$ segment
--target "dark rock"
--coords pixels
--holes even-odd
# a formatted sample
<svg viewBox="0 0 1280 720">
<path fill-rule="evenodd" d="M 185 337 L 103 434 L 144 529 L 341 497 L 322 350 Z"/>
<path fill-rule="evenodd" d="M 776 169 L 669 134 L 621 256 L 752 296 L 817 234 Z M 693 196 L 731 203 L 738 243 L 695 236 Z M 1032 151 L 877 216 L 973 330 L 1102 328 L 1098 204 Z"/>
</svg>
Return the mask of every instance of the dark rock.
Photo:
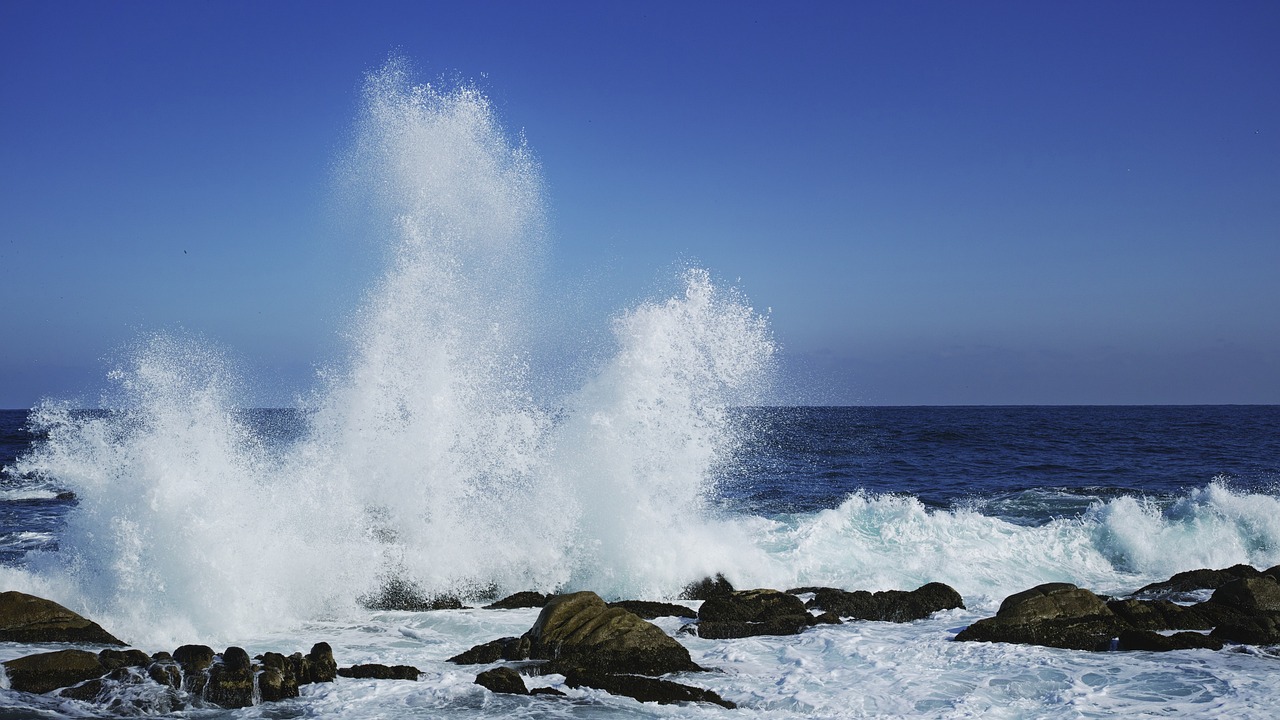
<svg viewBox="0 0 1280 720">
<path fill-rule="evenodd" d="M 301 664 L 301 655 L 294 658 L 287 657 L 280 653 L 268 652 L 258 657 L 262 669 L 258 675 L 259 694 L 264 702 L 271 702 L 299 696 L 299 691 Z"/>
<path fill-rule="evenodd" d="M 482 672 L 477 676 L 474 682 L 496 693 L 501 693 L 525 695 L 530 694 L 521 676 L 516 671 L 506 667 L 499 667 Z"/>
<path fill-rule="evenodd" d="M 239 708 L 251 706 L 253 702 L 254 675 L 250 659 L 246 651 L 241 648 L 232 646 L 226 649 L 215 663 L 210 667 L 204 697 L 210 702 L 224 708 Z"/>
<path fill-rule="evenodd" d="M 813 616 L 810 620 L 810 625 L 829 624 L 836 625 L 843 624 L 842 620 L 836 613 L 830 612 L 824 612 L 816 616 Z"/>
<path fill-rule="evenodd" d="M 159 684 L 178 689 L 182 688 L 182 674 L 179 665 L 170 657 L 163 659 L 154 660 L 147 668 L 148 675 Z"/>
<path fill-rule="evenodd" d="M 796 595 L 807 594 L 814 594 L 826 590 L 832 590 L 833 588 L 822 586 L 805 586 L 803 587 L 792 588 L 785 591 L 788 594 Z"/>
<path fill-rule="evenodd" d="M 104 667 L 95 653 L 81 650 L 68 649 L 17 658 L 3 663 L 12 690 L 34 693 L 44 693 L 101 677 L 109 671 Z"/>
<path fill-rule="evenodd" d="M 55 499 L 61 501 L 75 501 L 77 498 L 76 494 L 72 491 L 62 491 L 55 494 Z"/>
<path fill-rule="evenodd" d="M 463 605 L 458 598 L 446 596 L 431 596 L 425 593 L 419 585 L 411 580 L 400 576 L 393 576 L 386 580 L 376 593 L 359 597 L 359 602 L 368 609 L 387 611 L 394 610 L 419 612 L 452 609 L 461 609 Z"/>
<path fill-rule="evenodd" d="M 1162 652 L 1186 649 L 1203 649 L 1220 650 L 1224 644 L 1221 639 L 1194 632 L 1181 632 L 1168 636 L 1147 630 L 1130 629 L 1121 631 L 1116 649 L 1124 651 L 1147 651 Z"/>
<path fill-rule="evenodd" d="M 315 643 L 302 664 L 303 673 L 299 680 L 299 684 L 331 682 L 337 677 L 337 665 L 330 646 L 327 642 Z"/>
<path fill-rule="evenodd" d="M 653 619 L 659 617 L 686 617 L 693 618 L 698 616 L 697 611 L 682 605 L 670 603 L 633 600 L 626 600 L 608 603 L 609 607 L 619 607 L 629 611 L 644 619 Z"/>
<path fill-rule="evenodd" d="M 406 665 L 389 666 L 380 664 L 360 664 L 338 669 L 338 676 L 360 679 L 380 679 L 409 680 L 416 681 L 422 672 L 418 668 Z"/>
<path fill-rule="evenodd" d="M 1199 590 L 1215 590 L 1232 581 L 1246 577 L 1255 577 L 1263 573 L 1249 565 L 1239 564 L 1232 567 L 1218 570 L 1208 569 L 1198 569 L 1175 574 L 1167 581 L 1149 584 L 1135 592 L 1134 596 L 1146 599 L 1153 598 L 1179 599 L 1183 595 Z"/>
<path fill-rule="evenodd" d="M 15 591 L 0 592 L 0 641 L 27 643 L 60 642 L 75 643 L 88 643 L 124 646 L 124 643 L 107 632 L 97 624 L 52 601 Z"/>
<path fill-rule="evenodd" d="M 705 600 L 730 594 L 735 591 L 734 587 L 726 580 L 722 574 L 717 574 L 714 578 L 708 577 L 690 584 L 686 586 L 681 594 L 679 599 L 692 600 Z"/>
<path fill-rule="evenodd" d="M 538 695 L 560 697 L 566 697 L 566 694 L 560 690 L 552 687 L 537 687 L 539 688 L 534 688 L 529 691 L 529 695 Z"/>
<path fill-rule="evenodd" d="M 611 694 L 631 697 L 642 702 L 653 702 L 661 704 L 669 704 L 681 702 L 708 702 L 727 708 L 735 708 L 736 704 L 725 700 L 713 691 L 660 679 L 627 674 L 608 674 L 585 671 L 577 671 L 566 675 L 566 685 L 573 688 L 588 687 L 602 690 Z"/>
<path fill-rule="evenodd" d="M 956 641 L 977 641 L 1028 644 L 1069 649 L 1092 650 L 1109 649 L 1112 639 L 1130 627 L 1109 609 L 1103 599 L 1091 592 L 1066 583 L 1049 583 L 1009 596 L 1002 604 L 996 616 L 977 621 L 956 635 Z"/>
<path fill-rule="evenodd" d="M 811 624 L 811 616 L 800 599 L 796 596 L 769 589 L 745 590 L 705 600 L 699 611 L 698 633 L 700 637 L 711 639 L 739 638 L 760 635 L 784 635 L 797 634 Z"/>
<path fill-rule="evenodd" d="M 862 591 L 848 592 L 831 588 L 819 588 L 813 590 L 815 596 L 805 606 L 835 613 L 842 618 L 897 622 L 907 622 L 925 618 L 941 610 L 965 607 L 961 596 L 953 588 L 937 582 L 927 584 L 913 591 L 884 591 L 873 593 Z"/>
<path fill-rule="evenodd" d="M 1272 577 L 1259 574 L 1258 576 L 1241 578 L 1228 582 L 1216 590 L 1208 602 L 1232 608 L 1248 614 L 1269 613 L 1280 613 L 1280 584 Z"/>
<path fill-rule="evenodd" d="M 446 660 L 456 664 L 486 664 L 496 662 L 500 660 L 517 661 L 529 659 L 531 643 L 527 635 L 519 638 L 509 637 L 499 639 L 475 646 L 469 650 Z"/>
<path fill-rule="evenodd" d="M 1244 617 L 1218 625 L 1212 632 L 1211 636 L 1225 641 L 1253 645 L 1275 645 L 1280 644 L 1280 624 L 1275 616 L 1259 615 L 1251 617 Z"/>
<path fill-rule="evenodd" d="M 1208 630 L 1213 628 L 1215 623 L 1211 615 L 1193 607 L 1184 607 L 1165 600 L 1148 600 L 1127 599 L 1107 601 L 1108 608 L 1120 619 L 1135 629 L 1152 631 L 1165 630 Z"/>
<path fill-rule="evenodd" d="M 552 596 L 532 591 L 525 591 L 513 594 L 486 606 L 485 609 L 502 609 L 541 608 Z"/>
<path fill-rule="evenodd" d="M 600 672 L 633 673 L 653 675 L 701 669 L 693 663 L 686 649 L 656 626 L 621 608 L 610 608 L 596 593 L 585 591 L 555 597 L 546 604 L 527 636 L 530 642 L 530 658 L 552 660 L 547 667 L 548 671 L 563 672 L 577 668 L 589 668 Z"/>
<path fill-rule="evenodd" d="M 152 660 L 145 652 L 135 649 L 124 651 L 109 649 L 104 649 L 98 653 L 99 660 L 109 671 L 121 667 L 146 667 L 151 664 Z"/>
<path fill-rule="evenodd" d="M 183 679 L 183 689 L 190 694 L 198 697 L 202 695 L 206 685 L 208 671 L 214 662 L 215 654 L 210 647 L 202 645 L 185 645 L 176 649 L 173 654 L 173 659 L 181 667 Z"/>
</svg>

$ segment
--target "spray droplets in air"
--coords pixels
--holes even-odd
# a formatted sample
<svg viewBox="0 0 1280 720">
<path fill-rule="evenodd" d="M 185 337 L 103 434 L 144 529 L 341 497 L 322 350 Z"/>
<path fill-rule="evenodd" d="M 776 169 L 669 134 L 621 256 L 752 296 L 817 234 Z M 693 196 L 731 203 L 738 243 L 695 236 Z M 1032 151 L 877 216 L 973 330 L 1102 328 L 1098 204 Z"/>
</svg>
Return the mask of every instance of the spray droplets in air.
<svg viewBox="0 0 1280 720">
<path fill-rule="evenodd" d="M 583 587 L 609 594 L 672 594 L 699 574 L 731 568 L 738 539 L 706 509 L 716 472 L 733 452 L 735 433 L 726 408 L 755 400 L 769 373 L 773 347 L 766 321 L 735 293 L 717 288 L 705 270 L 686 271 L 682 295 L 636 307 L 614 320 L 614 348 L 581 388 L 551 402 L 534 403 L 528 350 L 546 311 L 535 298 L 532 267 L 544 235 L 542 187 L 536 164 L 524 143 L 505 134 L 483 94 L 471 87 L 448 89 L 411 83 L 405 62 L 394 60 L 368 77 L 354 144 L 340 165 L 346 190 L 362 194 L 386 247 L 386 271 L 367 291 L 352 323 L 348 358 L 330 372 L 298 438 L 272 445 L 256 441 L 231 405 L 227 372 L 197 345 L 168 339 L 144 345 L 114 377 L 124 412 L 84 419 L 50 411 L 44 421 L 56 430 L 25 468 L 53 475 L 85 494 L 59 555 L 41 566 L 61 583 L 60 595 L 79 607 L 92 607 L 135 636 L 219 637 L 271 624 L 287 613 L 301 618 L 332 612 L 391 583 L 433 594 Z"/>
</svg>

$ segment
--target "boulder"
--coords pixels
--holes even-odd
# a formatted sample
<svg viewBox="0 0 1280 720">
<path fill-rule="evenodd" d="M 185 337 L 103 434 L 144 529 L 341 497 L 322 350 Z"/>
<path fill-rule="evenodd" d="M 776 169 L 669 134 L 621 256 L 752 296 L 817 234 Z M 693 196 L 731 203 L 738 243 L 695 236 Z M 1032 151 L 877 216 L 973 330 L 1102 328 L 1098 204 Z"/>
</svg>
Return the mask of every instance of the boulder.
<svg viewBox="0 0 1280 720">
<path fill-rule="evenodd" d="M 298 697 L 301 666 L 301 656 L 287 657 L 280 653 L 268 652 L 257 657 L 261 669 L 258 675 L 259 694 L 264 702 L 273 702 L 288 698 Z"/>
<path fill-rule="evenodd" d="M 185 645 L 176 649 L 172 654 L 172 658 L 181 668 L 183 680 L 183 690 L 194 696 L 199 697 L 203 694 L 207 681 L 208 670 L 214 662 L 215 654 L 210 647 L 203 645 Z"/>
<path fill-rule="evenodd" d="M 310 652 L 306 655 L 301 664 L 302 668 L 300 675 L 299 684 L 331 682 L 337 677 L 337 665 L 332 653 L 331 646 L 326 642 L 315 643 Z"/>
<path fill-rule="evenodd" d="M 217 659 L 210 668 L 204 694 L 205 700 L 224 708 L 241 708 L 253 705 L 254 674 L 250 658 L 244 649 L 232 646 L 226 649 Z"/>
<path fill-rule="evenodd" d="M 670 603 L 633 600 L 626 600 L 608 603 L 609 607 L 619 607 L 629 611 L 644 619 L 653 619 L 659 617 L 684 617 L 693 618 L 698 616 L 697 611 L 682 605 Z"/>
<path fill-rule="evenodd" d="M 656 675 L 702 669 L 693 663 L 687 650 L 655 625 L 621 608 L 610 608 L 596 593 L 585 591 L 555 597 L 546 604 L 527 636 L 530 642 L 530 658 L 549 660 L 547 670 L 563 672 L 577 668 L 590 668 L 598 672 Z"/>
<path fill-rule="evenodd" d="M 532 591 L 525 591 L 513 594 L 486 606 L 485 609 L 502 609 L 541 608 L 552 596 Z"/>
<path fill-rule="evenodd" d="M 683 702 L 708 702 L 727 708 L 736 708 L 735 704 L 724 699 L 716 693 L 712 691 L 666 680 L 634 675 L 600 673 L 582 670 L 569 673 L 566 677 L 565 685 L 573 688 L 588 687 L 602 690 L 611 694 L 627 696 L 643 702 L 653 702 L 661 704 L 669 704 Z"/>
<path fill-rule="evenodd" d="M 125 651 L 110 649 L 104 649 L 98 653 L 99 660 L 109 671 L 122 667 L 136 667 L 145 668 L 152 663 L 151 657 L 141 650 L 133 649 Z"/>
<path fill-rule="evenodd" d="M 1067 583 L 1049 583 L 1012 595 L 1005 599 L 995 617 L 979 620 L 958 634 L 954 640 L 1029 644 L 1068 649 L 1095 650 L 1110 649 L 1112 639 L 1130 627 L 1112 612 L 1102 598 L 1089 591 Z"/>
<path fill-rule="evenodd" d="M 508 637 L 475 646 L 469 650 L 446 660 L 456 664 L 486 664 L 496 662 L 500 660 L 517 661 L 529 659 L 530 655 L 530 641 L 527 635 L 518 638 Z"/>
<path fill-rule="evenodd" d="M 525 695 L 530 694 L 521 676 L 516 671 L 506 667 L 500 667 L 481 672 L 476 678 L 474 683 L 482 686 L 496 693 L 501 693 Z"/>
<path fill-rule="evenodd" d="M 1243 617 L 1220 624 L 1212 631 L 1211 636 L 1228 642 L 1252 645 L 1275 645 L 1280 644 L 1280 624 L 1275 616 L 1259 615 L 1250 617 Z"/>
<path fill-rule="evenodd" d="M 1169 630 L 1208 630 L 1213 628 L 1215 623 L 1212 615 L 1194 607 L 1184 607 L 1163 599 L 1155 600 L 1124 599 L 1107 601 L 1107 606 L 1115 615 L 1134 629 L 1150 631 Z"/>
<path fill-rule="evenodd" d="M 906 622 L 922 619 L 942 610 L 965 607 L 962 597 L 950 586 L 936 582 L 927 584 L 913 591 L 884 591 L 873 593 L 862 591 L 848 592 L 832 588 L 802 589 L 814 592 L 815 597 L 805 606 L 834 613 L 842 618 L 896 622 Z"/>
<path fill-rule="evenodd" d="M 1247 614 L 1280 613 L 1280 584 L 1272 577 L 1261 574 L 1257 576 L 1241 578 L 1228 582 L 1216 590 L 1208 602 L 1234 609 Z"/>
<path fill-rule="evenodd" d="M 1224 644 L 1221 639 L 1194 632 L 1179 632 L 1172 635 L 1165 635 L 1149 630 L 1130 629 L 1121 631 L 1118 640 L 1117 649 L 1124 651 L 1150 651 L 1161 652 L 1185 649 L 1203 649 L 1220 650 Z"/>
<path fill-rule="evenodd" d="M 739 638 L 760 635 L 796 635 L 811 624 L 811 617 L 801 600 L 796 596 L 769 589 L 758 589 L 747 591 L 739 591 L 705 600 L 699 611 L 697 631 L 700 637 L 711 639 Z"/>
<path fill-rule="evenodd" d="M 1188 594 L 1200 590 L 1215 590 L 1232 581 L 1246 577 L 1254 577 L 1264 574 L 1251 566 L 1242 564 L 1223 569 L 1198 569 L 1175 574 L 1169 580 L 1147 585 L 1135 592 L 1134 596 L 1145 599 L 1181 599 Z"/>
<path fill-rule="evenodd" d="M 718 574 L 713 578 L 707 577 L 686 586 L 681 594 L 679 599 L 692 600 L 705 600 L 730 594 L 735 591 L 734 587 L 726 580 L 722 574 Z"/>
<path fill-rule="evenodd" d="M 73 643 L 88 643 L 124 646 L 123 642 L 113 636 L 97 624 L 52 601 L 15 591 L 0 592 L 0 641 L 27 643 L 62 642 Z"/>
<path fill-rule="evenodd" d="M 69 649 L 31 655 L 4 662 L 3 666 L 12 690 L 33 693 L 45 693 L 60 688 L 69 687 L 85 681 L 99 678 L 108 672 L 108 668 L 102 665 L 97 654 L 82 650 Z"/>
<path fill-rule="evenodd" d="M 344 668 L 339 668 L 337 672 L 339 676 L 358 679 L 388 679 L 416 681 L 422 673 L 418 668 L 406 665 L 399 665 L 391 666 L 370 663 L 372 664 L 359 664 Z"/>
</svg>

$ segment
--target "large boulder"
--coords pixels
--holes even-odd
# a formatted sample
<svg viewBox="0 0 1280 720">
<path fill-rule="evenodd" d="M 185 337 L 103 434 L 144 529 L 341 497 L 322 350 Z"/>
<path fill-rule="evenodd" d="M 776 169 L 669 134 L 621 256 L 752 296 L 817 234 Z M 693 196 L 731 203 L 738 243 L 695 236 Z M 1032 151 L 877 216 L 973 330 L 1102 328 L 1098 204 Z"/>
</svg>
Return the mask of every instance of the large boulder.
<svg viewBox="0 0 1280 720">
<path fill-rule="evenodd" d="M 188 693 L 197 697 L 202 696 L 207 682 L 209 669 L 213 665 L 215 654 L 211 647 L 203 645 L 183 645 L 175 650 L 172 654 L 172 659 L 181 668 L 183 689 Z"/>
<path fill-rule="evenodd" d="M 633 673 L 647 675 L 660 675 L 672 672 L 700 670 L 685 648 L 655 625 L 622 608 L 610 608 L 596 593 L 585 591 L 555 597 L 544 606 L 536 622 L 527 634 L 530 644 L 530 658 L 549 660 L 548 670 L 564 672 L 579 668 L 608 673 Z"/>
<path fill-rule="evenodd" d="M 731 592 L 726 595 L 714 596 L 704 602 L 699 610 L 697 630 L 700 637 L 711 639 L 737 638 L 761 635 L 796 635 L 811 624 L 811 616 L 800 599 L 793 595 L 770 589 Z"/>
<path fill-rule="evenodd" d="M 1112 612 L 1102 598 L 1089 591 L 1067 583 L 1049 583 L 1012 595 L 1005 599 L 995 617 L 978 620 L 956 636 L 956 641 L 978 641 L 1029 644 L 1069 649 L 1092 650 L 1108 649 L 1113 639 L 1130 626 Z"/>
<path fill-rule="evenodd" d="M 85 681 L 98 678 L 108 673 L 108 668 L 101 663 L 97 654 L 81 650 L 69 649 L 31 655 L 4 662 L 3 666 L 12 690 L 34 693 L 45 693 L 60 688 L 69 687 Z"/>
<path fill-rule="evenodd" d="M 60 642 L 117 645 L 126 645 L 97 624 L 52 601 L 15 591 L 0 592 L 0 641 L 28 643 Z"/>
<path fill-rule="evenodd" d="M 299 684 L 301 668 L 301 657 L 287 657 L 280 653 L 268 652 L 256 657 L 259 662 L 258 682 L 261 699 L 266 703 L 299 696 Z"/>
<path fill-rule="evenodd" d="M 824 610 L 843 618 L 896 622 L 906 622 L 922 619 L 942 610 L 965 607 L 962 597 L 951 587 L 942 583 L 933 582 L 912 591 L 884 591 L 873 593 L 862 591 L 849 592 L 831 588 L 804 588 L 814 593 L 814 598 L 806 603 L 806 607 Z"/>
</svg>

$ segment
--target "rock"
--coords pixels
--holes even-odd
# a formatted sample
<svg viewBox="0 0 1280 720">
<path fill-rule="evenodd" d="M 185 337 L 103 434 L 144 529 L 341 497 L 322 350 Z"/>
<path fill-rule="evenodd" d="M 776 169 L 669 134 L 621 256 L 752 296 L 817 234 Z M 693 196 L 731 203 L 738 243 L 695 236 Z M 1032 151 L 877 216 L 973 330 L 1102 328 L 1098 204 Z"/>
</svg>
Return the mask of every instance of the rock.
<svg viewBox="0 0 1280 720">
<path fill-rule="evenodd" d="M 1274 616 L 1259 615 L 1252 617 L 1245 617 L 1220 624 L 1212 631 L 1211 636 L 1225 641 L 1253 645 L 1275 645 L 1280 644 L 1280 624 Z"/>
<path fill-rule="evenodd" d="M 513 594 L 486 606 L 485 609 L 500 609 L 541 608 L 552 596 L 532 591 L 525 591 Z"/>
<path fill-rule="evenodd" d="M 707 600 L 713 597 L 720 597 L 730 594 L 735 591 L 732 585 L 726 580 L 722 574 L 717 574 L 714 579 L 709 577 L 689 584 L 680 595 L 680 599 L 693 600 Z"/>
<path fill-rule="evenodd" d="M 671 603 L 656 602 L 635 600 L 627 600 L 608 603 L 609 607 L 619 607 L 629 611 L 644 619 L 653 619 L 659 617 L 687 617 L 692 618 L 697 617 L 698 612 L 685 606 Z"/>
<path fill-rule="evenodd" d="M 240 708 L 253 705 L 254 675 L 250 659 L 246 651 L 241 648 L 232 646 L 226 649 L 209 669 L 208 680 L 203 696 L 210 702 L 224 708 Z"/>
<path fill-rule="evenodd" d="M 1065 583 L 1049 583 L 1012 595 L 1005 599 L 995 617 L 979 620 L 958 634 L 954 640 L 1029 644 L 1070 649 L 1093 650 L 1109 649 L 1112 639 L 1130 627 L 1112 612 L 1101 598 L 1090 591 Z"/>
<path fill-rule="evenodd" d="M 516 671 L 506 667 L 500 667 L 481 672 L 476 678 L 474 683 L 482 686 L 496 693 L 501 693 L 525 695 L 530 694 L 521 676 Z"/>
<path fill-rule="evenodd" d="M 698 613 L 698 635 L 703 638 L 714 639 L 739 638 L 760 635 L 796 635 L 811 624 L 811 617 L 801 600 L 796 596 L 769 589 L 745 590 L 705 600 Z"/>
<path fill-rule="evenodd" d="M 181 668 L 183 679 L 183 690 L 194 696 L 199 697 L 203 694 L 207 681 L 207 672 L 214 662 L 215 654 L 210 647 L 202 645 L 185 645 L 176 649 L 172 655 L 173 659 Z"/>
<path fill-rule="evenodd" d="M 1185 649 L 1203 649 L 1220 650 L 1224 644 L 1221 639 L 1194 632 L 1181 632 L 1168 636 L 1147 630 L 1130 629 L 1121 631 L 1116 649 L 1124 651 L 1150 651 L 1161 652 Z"/>
<path fill-rule="evenodd" d="M 548 669 L 557 673 L 576 668 L 589 668 L 601 672 L 659 675 L 671 672 L 701 670 L 692 661 L 687 650 L 658 627 L 621 608 L 610 608 L 596 593 L 585 591 L 555 597 L 544 606 L 537 620 L 528 633 L 531 658 L 549 660 Z"/>
<path fill-rule="evenodd" d="M 1232 581 L 1246 577 L 1254 577 L 1264 574 L 1249 565 L 1239 564 L 1228 568 L 1218 570 L 1210 569 L 1198 569 L 1175 574 L 1167 581 L 1149 584 L 1135 592 L 1134 596 L 1144 599 L 1180 599 L 1187 594 L 1199 590 L 1215 590 Z"/>
<path fill-rule="evenodd" d="M 182 689 L 182 673 L 180 667 L 170 654 L 162 652 L 152 656 L 152 661 L 147 667 L 147 673 L 156 683 L 176 689 Z"/>
<path fill-rule="evenodd" d="M 1130 626 L 1138 630 L 1156 631 L 1161 630 L 1205 630 L 1212 629 L 1215 623 L 1210 615 L 1193 607 L 1189 608 L 1177 605 L 1167 600 L 1148 600 L 1127 599 L 1107 601 L 1108 608 L 1119 618 Z"/>
<path fill-rule="evenodd" d="M 585 671 L 577 671 L 566 675 L 566 685 L 573 688 L 588 687 L 602 690 L 611 694 L 631 697 L 642 702 L 653 702 L 661 704 L 670 704 L 680 702 L 708 702 L 727 708 L 735 708 L 736 704 L 725 700 L 713 691 L 665 680 L 634 675 L 607 674 Z"/>
<path fill-rule="evenodd" d="M 1272 577 L 1259 574 L 1258 576 L 1241 578 L 1228 582 L 1216 590 L 1208 602 L 1227 607 L 1252 615 L 1262 613 L 1280 613 L 1280 584 Z"/>
<path fill-rule="evenodd" d="M 121 667 L 137 667 L 144 668 L 151 664 L 152 660 L 145 652 L 135 649 L 124 651 L 109 649 L 104 649 L 98 653 L 99 660 L 109 671 Z"/>
<path fill-rule="evenodd" d="M 456 664 L 489 664 L 500 660 L 517 661 L 529 659 L 531 643 L 527 635 L 519 638 L 509 637 L 503 638 L 475 646 L 469 650 L 446 660 Z"/>
<path fill-rule="evenodd" d="M 334 659 L 330 645 L 326 642 L 319 642 L 314 645 L 302 664 L 303 672 L 298 684 L 331 682 L 337 677 L 337 665 Z"/>
<path fill-rule="evenodd" d="M 461 609 L 463 605 L 458 598 L 446 596 L 428 596 L 418 584 L 409 579 L 399 576 L 393 576 L 386 580 L 377 593 L 361 596 L 358 601 L 367 609 L 387 611 L 394 610 L 419 612 L 452 609 Z"/>
<path fill-rule="evenodd" d="M 897 622 L 906 622 L 925 618 L 941 610 L 965 607 L 961 596 L 952 588 L 942 583 L 927 583 L 914 591 L 884 591 L 873 593 L 862 591 L 848 592 L 832 588 L 802 589 L 813 592 L 816 596 L 807 603 L 806 607 L 832 612 L 842 618 Z"/>
<path fill-rule="evenodd" d="M 99 678 L 108 672 L 108 668 L 104 667 L 95 653 L 81 650 L 70 649 L 37 654 L 14 659 L 3 663 L 9 682 L 9 687 L 13 690 L 38 694 L 75 685 L 84 681 Z"/>
<path fill-rule="evenodd" d="M 126 645 L 95 623 L 52 601 L 15 591 L 0 592 L 0 641 L 27 643 L 62 642 L 73 643 L 89 643 L 121 646 Z"/>
<path fill-rule="evenodd" d="M 259 693 L 263 702 L 271 702 L 299 696 L 300 673 L 302 664 L 300 654 L 296 658 L 287 657 L 280 653 L 268 652 L 258 656 L 261 670 L 258 676 Z"/>
<path fill-rule="evenodd" d="M 408 680 L 416 681 L 422 673 L 418 668 L 406 665 L 389 666 L 380 664 L 360 664 L 338 669 L 338 676 L 360 679 L 385 679 Z"/>
<path fill-rule="evenodd" d="M 560 697 L 566 697 L 566 694 L 558 689 L 551 687 L 540 687 L 531 689 L 530 688 L 529 695 L 538 695 Z"/>
</svg>

